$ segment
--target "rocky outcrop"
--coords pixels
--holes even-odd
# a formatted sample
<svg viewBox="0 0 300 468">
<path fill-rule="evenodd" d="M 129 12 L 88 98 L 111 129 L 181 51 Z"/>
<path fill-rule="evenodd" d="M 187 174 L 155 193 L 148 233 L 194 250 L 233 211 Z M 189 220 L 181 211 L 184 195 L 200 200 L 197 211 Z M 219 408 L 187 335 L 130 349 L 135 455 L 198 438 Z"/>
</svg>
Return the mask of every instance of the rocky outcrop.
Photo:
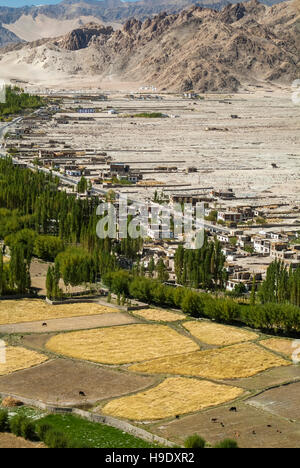
<svg viewBox="0 0 300 468">
<path fill-rule="evenodd" d="M 60 42 L 60 46 L 67 50 L 74 51 L 86 48 L 90 45 L 90 43 L 101 37 L 101 38 L 110 37 L 114 31 L 112 27 L 104 27 L 99 25 L 93 24 L 89 24 L 84 27 L 79 29 L 74 30 L 65 36 Z"/>
</svg>

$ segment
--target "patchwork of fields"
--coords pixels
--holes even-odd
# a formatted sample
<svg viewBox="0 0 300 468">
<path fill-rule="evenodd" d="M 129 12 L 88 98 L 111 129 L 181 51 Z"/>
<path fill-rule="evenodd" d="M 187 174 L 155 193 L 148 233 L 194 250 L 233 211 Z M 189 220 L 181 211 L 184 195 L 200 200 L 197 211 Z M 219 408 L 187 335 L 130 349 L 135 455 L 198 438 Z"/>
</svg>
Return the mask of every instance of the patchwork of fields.
<svg viewBox="0 0 300 468">
<path fill-rule="evenodd" d="M 300 368 L 292 362 L 293 340 L 272 337 L 246 329 L 218 324 L 205 320 L 195 320 L 174 311 L 151 309 L 140 310 L 129 313 L 100 305 L 95 302 L 51 306 L 40 300 L 0 301 L 0 337 L 6 341 L 6 363 L 0 362 L 0 393 L 9 394 L 64 406 L 84 405 L 91 411 L 127 420 L 133 423 L 143 423 L 143 427 L 176 443 L 182 443 L 185 437 L 196 431 L 213 443 L 225 437 L 240 439 L 239 446 L 259 446 L 256 435 L 266 420 L 270 419 L 268 390 L 274 386 L 282 389 L 276 393 L 278 412 L 271 415 L 278 430 L 272 440 L 273 446 L 283 446 L 288 443 L 294 444 L 294 432 L 300 431 L 300 415 L 292 408 L 297 405 L 295 384 L 300 378 Z M 287 430 L 287 423 L 281 419 L 281 400 L 290 399 L 288 414 L 295 414 L 294 427 L 288 427 L 289 438 L 283 443 L 283 430 Z M 247 420 L 241 420 L 239 412 L 252 415 Z M 246 437 L 244 431 L 251 433 L 253 438 Z M 184 422 L 189 420 L 194 422 L 190 425 Z M 215 415 L 207 421 L 209 414 Z"/>
</svg>

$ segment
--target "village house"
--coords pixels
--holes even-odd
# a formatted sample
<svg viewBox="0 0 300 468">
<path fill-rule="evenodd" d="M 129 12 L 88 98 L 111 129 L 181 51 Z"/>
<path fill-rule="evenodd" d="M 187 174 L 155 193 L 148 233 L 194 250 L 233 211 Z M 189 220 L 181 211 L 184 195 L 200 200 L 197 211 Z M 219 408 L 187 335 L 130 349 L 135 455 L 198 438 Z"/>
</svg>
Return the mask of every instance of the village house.
<svg viewBox="0 0 300 468">
<path fill-rule="evenodd" d="M 130 166 L 126 164 L 122 163 L 111 163 L 109 169 L 104 169 L 104 170 L 100 172 L 100 177 L 104 180 L 117 178 L 116 179 L 120 180 L 118 181 L 127 180 L 132 183 L 136 183 L 144 178 L 141 172 L 137 171 L 131 171 Z"/>
<path fill-rule="evenodd" d="M 214 201 L 214 199 L 204 194 L 195 195 L 181 194 L 173 194 L 171 197 L 171 203 L 172 205 L 177 204 L 191 204 L 196 207 L 197 203 L 204 203 L 204 208 L 208 208 L 210 203 Z"/>
<path fill-rule="evenodd" d="M 243 270 L 241 271 L 237 271 L 230 275 L 228 280 L 226 286 L 227 291 L 234 291 L 236 286 L 240 284 L 244 285 L 247 292 L 249 292 L 252 290 L 253 282 L 253 276 L 255 276 L 255 281 L 256 285 L 258 285 L 262 282 L 263 278 L 261 273 L 255 273 L 254 275 L 248 271 Z"/>
<path fill-rule="evenodd" d="M 271 243 L 270 256 L 275 259 L 281 260 L 288 259 L 292 259 L 296 252 L 290 249 L 288 241 L 284 242 L 285 241 L 276 241 L 278 242 L 273 242 Z"/>
<path fill-rule="evenodd" d="M 237 236 L 237 246 L 242 247 L 240 248 L 245 249 L 247 247 L 252 246 L 251 237 L 250 235 L 242 234 Z"/>
<path fill-rule="evenodd" d="M 64 173 L 69 176 L 76 177 L 80 177 L 82 175 L 82 171 L 81 170 L 78 166 L 74 165 L 75 166 L 65 166 L 64 169 Z"/>
<path fill-rule="evenodd" d="M 226 200 L 235 198 L 235 193 L 234 193 L 232 188 L 228 188 L 228 189 L 221 190 L 223 189 L 217 190 L 212 190 L 210 194 L 214 198 Z"/>
<path fill-rule="evenodd" d="M 217 216 L 218 221 L 221 221 L 227 223 L 233 223 L 237 224 L 241 222 L 242 220 L 242 214 L 238 212 L 234 212 L 220 211 L 218 213 L 218 218 Z"/>
<path fill-rule="evenodd" d="M 223 247 L 221 251 L 222 251 L 223 254 L 228 262 L 231 262 L 235 260 L 237 256 L 237 250 L 233 248 L 225 247 Z"/>
<path fill-rule="evenodd" d="M 252 237 L 253 247 L 255 252 L 262 255 L 267 256 L 271 255 L 270 254 L 271 245 L 270 240 L 266 239 L 265 237 L 260 235 L 257 235 Z"/>
</svg>

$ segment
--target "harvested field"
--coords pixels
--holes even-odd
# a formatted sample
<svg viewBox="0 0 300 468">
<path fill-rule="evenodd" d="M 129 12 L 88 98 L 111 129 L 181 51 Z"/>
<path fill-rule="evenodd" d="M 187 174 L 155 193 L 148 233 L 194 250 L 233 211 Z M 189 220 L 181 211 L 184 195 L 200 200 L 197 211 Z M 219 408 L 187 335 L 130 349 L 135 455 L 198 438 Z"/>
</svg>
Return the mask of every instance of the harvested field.
<svg viewBox="0 0 300 468">
<path fill-rule="evenodd" d="M 98 401 L 124 395 L 141 390 L 155 384 L 156 378 L 152 376 L 137 376 L 127 373 L 101 367 L 88 363 L 77 362 L 65 359 L 56 359 L 45 363 L 37 368 L 33 368 L 21 371 L 12 375 L 0 377 L 0 391 L 7 394 L 13 394 L 21 397 L 38 400 L 50 404 L 76 405 L 84 403 L 94 403 Z M 80 397 L 79 391 L 83 391 L 87 397 Z"/>
<path fill-rule="evenodd" d="M 48 304 L 42 300 L 37 300 L 25 299 L 23 300 L 10 300 L 0 301 L 0 325 L 19 323 L 30 322 L 41 320 L 89 315 L 95 315 L 107 313 L 119 312 L 119 310 L 99 305 L 95 303 L 86 303 L 66 304 L 54 306 Z"/>
<path fill-rule="evenodd" d="M 296 420 L 300 423 L 300 409 L 299 402 L 300 382 L 292 383 L 288 385 L 269 390 L 255 397 L 248 400 L 248 404 L 257 408 L 261 409 L 265 411 L 284 418 L 292 420 Z M 299 369 L 299 375 L 300 373 L 300 367 Z"/>
<path fill-rule="evenodd" d="M 31 351 L 21 347 L 16 347 L 6 346 L 6 363 L 0 363 L 0 376 L 10 374 L 14 372 L 22 369 L 26 369 L 30 367 L 36 366 L 44 362 L 48 359 L 45 355 L 42 355 L 34 351 Z"/>
<path fill-rule="evenodd" d="M 25 335 L 21 338 L 20 339 L 19 344 L 22 346 L 29 347 L 30 349 L 34 349 L 40 351 L 44 351 L 47 341 L 51 338 L 49 337 L 55 336 L 55 333 L 51 334 L 51 333 L 47 334 L 45 333 L 41 334 L 35 333 L 36 334 L 31 334 Z"/>
<path fill-rule="evenodd" d="M 204 343 L 211 345 L 219 346 L 223 346 L 235 344 L 243 342 L 248 341 L 254 340 L 258 338 L 257 334 L 246 330 L 242 330 L 235 327 L 228 326 L 216 324 L 211 322 L 196 321 L 184 323 L 184 327 L 193 335 L 198 339 Z"/>
<path fill-rule="evenodd" d="M 176 313 L 174 312 L 161 309 L 145 309 L 141 310 L 135 311 L 132 313 L 137 316 L 141 317 L 147 320 L 159 322 L 159 321 L 164 322 L 172 322 L 181 320 L 185 320 L 187 317 L 184 315 L 180 313 Z"/>
<path fill-rule="evenodd" d="M 46 447 L 43 443 L 39 442 L 40 443 L 31 442 L 20 437 L 15 436 L 14 434 L 8 433 L 0 433 L 0 449 L 16 449 L 18 448 L 23 449 L 42 448 L 46 448 Z"/>
<path fill-rule="evenodd" d="M 193 379 L 183 378 L 168 378 L 161 384 L 144 392 L 114 400 L 110 402 L 103 408 L 103 412 L 110 415 L 138 421 L 163 419 L 201 410 L 208 407 L 217 405 L 235 399 L 243 394 L 243 390 L 238 388 L 215 384 L 210 382 Z"/>
<path fill-rule="evenodd" d="M 251 390 L 263 390 L 269 387 L 277 386 L 286 384 L 290 382 L 295 382 L 300 380 L 300 367 L 297 365 L 289 365 L 291 366 L 273 368 L 257 375 L 247 378 L 236 380 L 235 381 L 236 386 Z"/>
<path fill-rule="evenodd" d="M 237 412 L 229 412 L 231 405 L 215 408 L 199 413 L 187 416 L 162 424 L 157 424 L 151 427 L 151 431 L 178 444 L 183 444 L 185 438 L 196 433 L 199 434 L 212 444 L 218 443 L 226 438 L 235 439 L 241 448 L 299 448 L 299 442 L 300 424 L 293 423 L 256 408 L 248 405 L 243 402 L 235 402 L 233 406 L 237 407 Z"/>
<path fill-rule="evenodd" d="M 252 343 L 246 343 L 232 346 L 221 349 L 214 349 L 166 357 L 131 366 L 129 370 L 136 372 L 155 374 L 169 374 L 186 375 L 214 379 L 233 379 L 252 376 L 270 368 L 290 365 L 289 362 L 271 353 Z"/>
<path fill-rule="evenodd" d="M 97 315 L 63 318 L 47 320 L 47 327 L 43 326 L 43 321 L 21 323 L 8 325 L 0 325 L 0 333 L 8 334 L 15 333 L 41 333 L 59 331 L 65 331 L 86 329 L 111 326 L 122 325 L 139 322 L 130 315 L 118 312 L 114 312 L 112 313 L 105 313 Z"/>
<path fill-rule="evenodd" d="M 46 347 L 53 352 L 72 357 L 101 363 L 112 364 L 122 364 L 142 361 L 153 358 L 175 354 L 180 350 L 183 352 L 195 351 L 198 347 L 194 342 L 178 333 L 169 327 L 161 325 L 154 325 L 138 324 L 95 330 L 91 330 L 58 335 L 51 338 L 47 343 Z"/>
<path fill-rule="evenodd" d="M 276 338 L 270 338 L 272 339 L 265 340 L 261 342 L 261 346 L 262 345 L 267 348 L 277 352 L 285 355 L 292 359 L 293 352 L 295 351 L 295 348 L 293 348 L 293 340 L 284 339 Z"/>
</svg>

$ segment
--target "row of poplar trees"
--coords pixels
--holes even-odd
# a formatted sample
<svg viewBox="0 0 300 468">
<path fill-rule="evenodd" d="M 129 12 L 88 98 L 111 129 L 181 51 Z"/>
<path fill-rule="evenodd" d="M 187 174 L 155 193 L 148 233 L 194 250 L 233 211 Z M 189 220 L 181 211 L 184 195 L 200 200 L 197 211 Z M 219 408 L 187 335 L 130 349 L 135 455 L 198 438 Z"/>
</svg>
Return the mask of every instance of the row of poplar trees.
<svg viewBox="0 0 300 468">
<path fill-rule="evenodd" d="M 209 236 L 205 235 L 204 244 L 202 248 L 197 250 L 187 250 L 180 246 L 178 248 L 175 255 L 175 271 L 178 284 L 195 288 L 210 289 L 223 289 L 227 279 L 227 273 L 224 268 L 225 258 L 222 252 L 221 244 L 217 239 L 211 242 L 207 241 Z"/>
<path fill-rule="evenodd" d="M 285 303 L 290 303 L 297 306 L 300 306 L 300 267 L 293 269 L 292 267 L 288 268 L 286 266 L 282 261 L 275 261 L 268 267 L 266 279 L 259 290 L 260 301 L 264 304 L 269 303 L 276 303 L 280 304 Z"/>
</svg>

